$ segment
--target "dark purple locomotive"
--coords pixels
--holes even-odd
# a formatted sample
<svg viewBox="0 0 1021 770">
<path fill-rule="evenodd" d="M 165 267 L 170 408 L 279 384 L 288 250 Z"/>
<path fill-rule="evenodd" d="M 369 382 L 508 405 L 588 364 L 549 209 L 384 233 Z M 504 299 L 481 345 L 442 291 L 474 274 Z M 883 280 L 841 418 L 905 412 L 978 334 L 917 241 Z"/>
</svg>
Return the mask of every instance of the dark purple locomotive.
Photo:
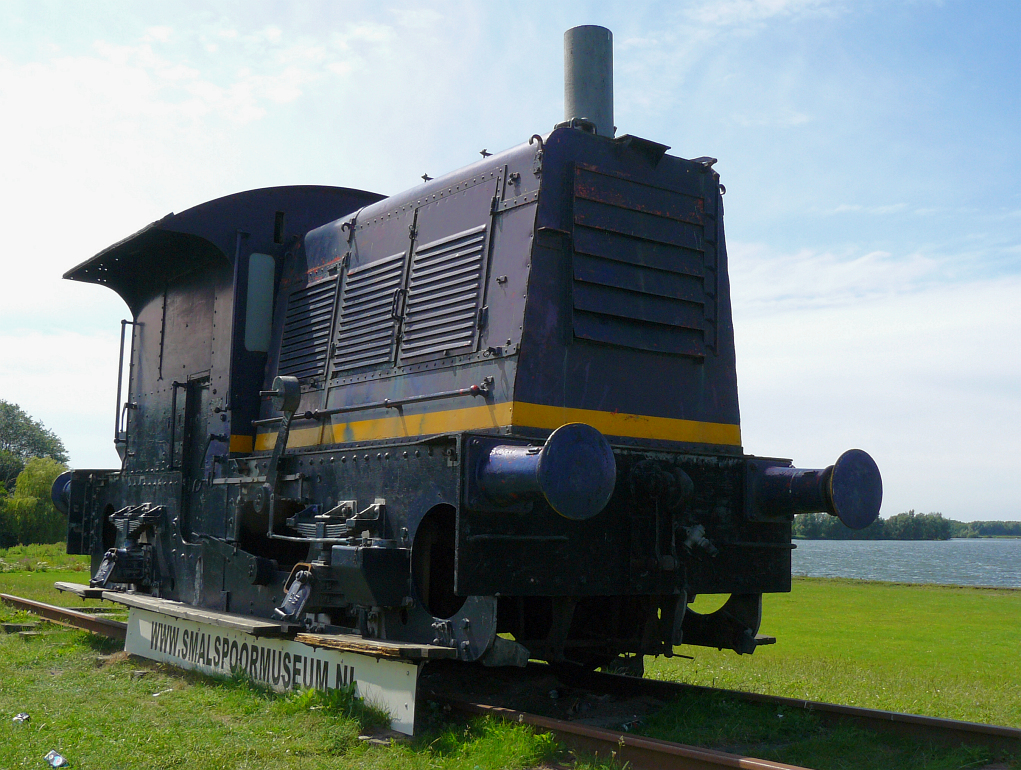
<svg viewBox="0 0 1021 770">
<path fill-rule="evenodd" d="M 127 393 L 119 394 L 115 441 L 124 463 L 119 470 L 76 470 L 59 480 L 53 493 L 69 515 L 68 551 L 93 556 L 93 584 L 169 598 L 213 610 L 277 620 L 283 633 L 304 630 L 446 646 L 462 660 L 521 664 L 529 657 L 596 667 L 620 655 L 670 654 L 679 642 L 752 652 L 758 643 L 762 593 L 791 590 L 791 519 L 798 513 L 826 511 L 859 528 L 876 519 L 882 495 L 879 471 L 867 453 L 852 449 L 826 470 L 796 470 L 789 461 L 742 454 L 721 190 L 713 159 L 683 160 L 649 139 L 615 135 L 607 87 L 609 52 L 608 31 L 586 26 L 568 32 L 568 121 L 549 133 L 391 198 L 343 188 L 285 187 L 238 193 L 162 219 L 68 272 L 67 278 L 110 286 L 132 309 L 122 345 Z M 700 593 L 731 594 L 722 610 L 707 616 L 686 609 Z"/>
</svg>

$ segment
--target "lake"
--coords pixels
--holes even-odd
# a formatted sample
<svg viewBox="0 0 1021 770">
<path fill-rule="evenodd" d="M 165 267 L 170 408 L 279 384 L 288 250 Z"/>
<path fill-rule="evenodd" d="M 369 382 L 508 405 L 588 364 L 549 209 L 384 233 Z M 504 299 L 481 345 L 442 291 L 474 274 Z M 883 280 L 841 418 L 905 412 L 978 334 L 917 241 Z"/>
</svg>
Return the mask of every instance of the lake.
<svg viewBox="0 0 1021 770">
<path fill-rule="evenodd" d="M 792 553 L 792 571 L 794 575 L 817 577 L 837 577 L 909 583 L 930 583 L 1021 588 L 1021 539 L 982 539 L 974 538 L 943 541 L 889 541 L 794 540 L 797 547 Z"/>
</svg>

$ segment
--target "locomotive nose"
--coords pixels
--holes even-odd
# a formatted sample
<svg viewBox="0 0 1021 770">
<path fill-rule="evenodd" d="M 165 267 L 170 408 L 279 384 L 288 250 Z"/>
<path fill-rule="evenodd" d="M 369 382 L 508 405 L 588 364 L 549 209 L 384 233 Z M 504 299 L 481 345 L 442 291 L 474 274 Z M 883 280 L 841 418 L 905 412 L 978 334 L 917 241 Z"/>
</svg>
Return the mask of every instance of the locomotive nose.
<svg viewBox="0 0 1021 770">
<path fill-rule="evenodd" d="M 494 446 L 479 467 L 477 479 L 481 492 L 495 501 L 509 501 L 538 494 L 542 496 L 557 513 L 571 520 L 586 520 L 596 515 L 604 509 L 613 493 L 616 481 L 616 467 L 613 452 L 607 440 L 598 430 L 584 423 L 570 423 L 562 426 L 553 432 L 542 447 Z"/>
</svg>

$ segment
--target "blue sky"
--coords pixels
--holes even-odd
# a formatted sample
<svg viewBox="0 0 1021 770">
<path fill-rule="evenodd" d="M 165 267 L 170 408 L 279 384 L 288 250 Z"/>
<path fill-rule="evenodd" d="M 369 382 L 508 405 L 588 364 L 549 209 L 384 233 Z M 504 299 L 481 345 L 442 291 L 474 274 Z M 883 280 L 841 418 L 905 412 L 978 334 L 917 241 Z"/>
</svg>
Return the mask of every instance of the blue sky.
<svg viewBox="0 0 1021 770">
<path fill-rule="evenodd" d="M 0 398 L 17 402 L 64 438 L 76 467 L 113 465 L 112 428 L 118 328 L 127 308 L 108 289 L 60 281 L 62 272 L 162 215 L 241 189 L 296 183 L 333 184 L 393 194 L 477 159 L 479 149 L 502 150 L 548 130 L 562 117 L 562 34 L 571 25 L 598 23 L 614 30 L 616 125 L 625 132 L 671 145 L 677 156 L 716 156 L 724 184 L 745 448 L 749 453 L 790 457 L 803 467 L 823 467 L 852 445 L 871 451 L 885 474 L 884 517 L 911 508 L 963 519 L 1021 519 L 1021 4 L 1015 2 L 830 2 L 826 0 L 701 0 L 669 3 L 93 3 L 0 2 L 0 131 L 5 183 L 0 188 L 0 225 L 9 245 L 0 256 Z"/>
</svg>

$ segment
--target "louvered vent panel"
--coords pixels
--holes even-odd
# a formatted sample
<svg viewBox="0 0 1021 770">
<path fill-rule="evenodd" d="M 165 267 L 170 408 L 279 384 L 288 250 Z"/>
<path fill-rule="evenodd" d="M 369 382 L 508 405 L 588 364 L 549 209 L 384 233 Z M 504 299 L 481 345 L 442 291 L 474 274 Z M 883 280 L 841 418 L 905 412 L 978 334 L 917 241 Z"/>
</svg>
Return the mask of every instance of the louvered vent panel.
<svg viewBox="0 0 1021 770">
<path fill-rule="evenodd" d="M 705 258 L 703 199 L 580 167 L 576 168 L 574 199 L 574 256 L 573 260 L 574 334 L 579 338 L 637 349 L 703 358 L 705 354 L 705 335 L 707 300 L 704 278 Z"/>
<path fill-rule="evenodd" d="M 483 225 L 419 247 L 414 255 L 401 346 L 401 361 L 426 356 L 445 356 L 471 350 L 475 339 L 480 286 L 485 252 L 486 226 Z"/>
<path fill-rule="evenodd" d="M 302 379 L 322 376 L 326 362 L 333 309 L 336 295 L 337 278 L 332 278 L 290 293 L 287 304 L 278 369 L 278 374 L 292 376 Z"/>
<path fill-rule="evenodd" d="M 395 332 L 395 322 L 392 316 L 395 293 L 402 286 L 405 260 L 405 252 L 350 270 L 347 274 L 342 294 L 338 333 L 334 351 L 333 368 L 334 373 L 374 366 L 387 366 L 392 364 Z"/>
</svg>

